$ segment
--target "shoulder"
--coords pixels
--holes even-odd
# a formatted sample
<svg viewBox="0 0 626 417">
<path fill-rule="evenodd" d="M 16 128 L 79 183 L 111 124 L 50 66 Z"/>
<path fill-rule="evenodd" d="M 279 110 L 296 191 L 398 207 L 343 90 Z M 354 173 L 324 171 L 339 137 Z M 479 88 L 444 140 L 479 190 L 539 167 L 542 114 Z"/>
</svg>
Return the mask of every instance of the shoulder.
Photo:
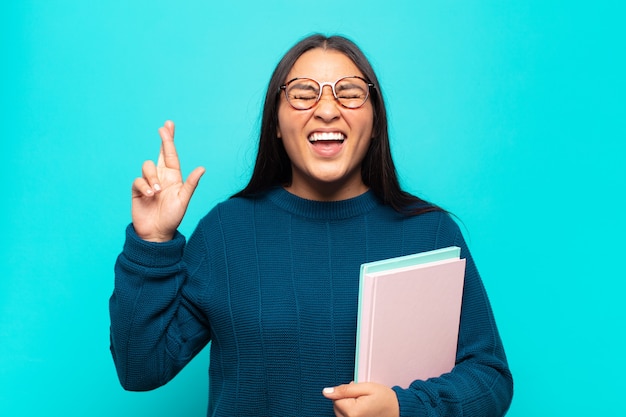
<svg viewBox="0 0 626 417">
<path fill-rule="evenodd" d="M 452 215 L 446 211 L 441 209 L 436 208 L 429 211 L 425 211 L 418 214 L 408 214 L 398 213 L 398 216 L 400 216 L 408 223 L 423 224 L 421 225 L 430 224 L 439 227 L 458 229 L 458 226 Z"/>
<path fill-rule="evenodd" d="M 463 240 L 461 229 L 451 214 L 442 210 L 437 210 L 411 216 L 405 216 L 403 221 L 404 225 L 405 235 L 410 235 L 418 237 L 421 239 L 430 240 L 435 248 L 457 245 Z"/>
<path fill-rule="evenodd" d="M 214 206 L 204 217 L 200 222 L 201 225 L 207 226 L 211 224 L 230 225 L 244 224 L 248 221 L 255 217 L 255 213 L 266 212 L 267 198 L 264 194 L 252 197 L 234 197 L 223 201 Z"/>
</svg>

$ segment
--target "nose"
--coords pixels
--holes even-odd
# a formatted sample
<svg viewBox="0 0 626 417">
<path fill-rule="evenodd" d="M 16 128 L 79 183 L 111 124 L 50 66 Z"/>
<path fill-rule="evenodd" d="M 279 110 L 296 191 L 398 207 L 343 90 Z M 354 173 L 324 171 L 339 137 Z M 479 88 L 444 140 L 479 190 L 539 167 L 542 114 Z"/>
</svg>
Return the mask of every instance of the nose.
<svg viewBox="0 0 626 417">
<path fill-rule="evenodd" d="M 339 104 L 334 97 L 331 86 L 328 85 L 323 87 L 322 92 L 320 99 L 315 108 L 314 116 L 318 118 L 328 122 L 340 117 Z"/>
</svg>

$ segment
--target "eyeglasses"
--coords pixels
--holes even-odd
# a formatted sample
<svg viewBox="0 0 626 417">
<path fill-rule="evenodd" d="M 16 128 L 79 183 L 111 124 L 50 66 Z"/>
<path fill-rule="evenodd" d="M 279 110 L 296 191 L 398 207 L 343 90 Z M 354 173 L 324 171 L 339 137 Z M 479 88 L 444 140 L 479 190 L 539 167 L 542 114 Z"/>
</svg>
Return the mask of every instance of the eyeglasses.
<svg viewBox="0 0 626 417">
<path fill-rule="evenodd" d="M 313 79 L 307 78 L 295 78 L 289 81 L 279 88 L 285 92 L 285 96 L 288 102 L 294 109 L 301 110 L 308 110 L 315 106 L 321 98 L 323 87 L 330 86 L 334 97 L 342 106 L 351 109 L 355 109 L 364 105 L 368 98 L 370 90 L 374 85 L 363 78 L 358 76 L 349 76 L 341 78 L 333 83 L 329 82 L 321 83 Z"/>
</svg>

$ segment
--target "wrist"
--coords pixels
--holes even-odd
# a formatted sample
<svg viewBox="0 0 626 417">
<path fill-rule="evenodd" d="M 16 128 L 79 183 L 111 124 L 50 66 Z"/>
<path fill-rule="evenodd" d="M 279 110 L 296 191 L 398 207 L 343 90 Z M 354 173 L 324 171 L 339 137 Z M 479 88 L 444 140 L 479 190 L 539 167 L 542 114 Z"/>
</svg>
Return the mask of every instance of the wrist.
<svg viewBox="0 0 626 417">
<path fill-rule="evenodd" d="M 162 243 L 171 241 L 174 237 L 174 234 L 168 235 L 159 235 L 161 234 L 153 235 L 145 235 L 145 236 L 138 233 L 137 232 L 137 236 L 141 239 L 148 242 L 155 243 Z"/>
<path fill-rule="evenodd" d="M 149 267 L 167 267 L 176 264 L 181 259 L 186 241 L 184 236 L 177 232 L 171 240 L 159 242 L 154 242 L 145 240 L 135 232 L 132 223 L 127 228 L 123 252 L 126 257 L 137 264 Z"/>
<path fill-rule="evenodd" d="M 134 223 L 132 223 L 133 230 L 138 238 L 145 241 L 155 243 L 162 243 L 170 241 L 173 239 L 176 233 L 176 230 L 169 232 L 164 232 L 152 230 L 143 230 Z"/>
</svg>

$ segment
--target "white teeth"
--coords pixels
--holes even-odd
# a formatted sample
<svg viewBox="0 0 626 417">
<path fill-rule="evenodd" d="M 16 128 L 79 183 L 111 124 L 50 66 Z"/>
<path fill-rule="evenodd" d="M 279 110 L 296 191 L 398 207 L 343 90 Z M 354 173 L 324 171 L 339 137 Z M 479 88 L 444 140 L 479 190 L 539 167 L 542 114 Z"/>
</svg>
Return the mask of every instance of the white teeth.
<svg viewBox="0 0 626 417">
<path fill-rule="evenodd" d="M 313 132 L 309 137 L 309 141 L 313 142 L 318 141 L 334 141 L 338 140 L 342 141 L 345 140 L 345 137 L 342 133 L 338 132 Z"/>
</svg>

